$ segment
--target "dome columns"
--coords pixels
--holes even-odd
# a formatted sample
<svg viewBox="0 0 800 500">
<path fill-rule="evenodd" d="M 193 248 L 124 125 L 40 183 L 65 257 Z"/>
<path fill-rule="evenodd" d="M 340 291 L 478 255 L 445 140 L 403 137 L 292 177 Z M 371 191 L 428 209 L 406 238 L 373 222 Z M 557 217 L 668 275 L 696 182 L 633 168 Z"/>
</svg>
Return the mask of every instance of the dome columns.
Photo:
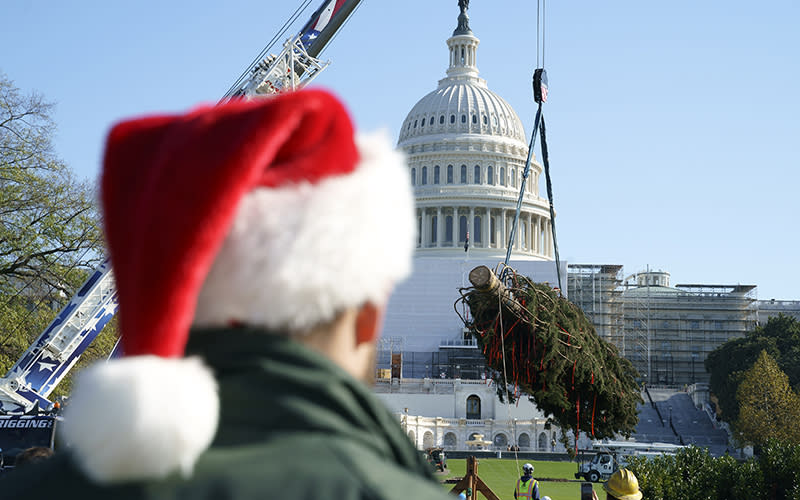
<svg viewBox="0 0 800 500">
<path fill-rule="evenodd" d="M 477 59 L 477 48 L 479 44 L 479 40 L 472 35 L 458 35 L 448 39 L 447 43 L 450 55 L 449 67 L 446 72 L 448 77 L 465 75 L 478 76 Z"/>
<path fill-rule="evenodd" d="M 464 246 L 467 232 L 470 236 L 470 250 L 493 249 L 506 250 L 515 214 L 515 209 L 495 208 L 477 205 L 459 205 L 419 207 L 417 211 L 420 233 L 418 244 L 419 249 L 450 249 Z M 543 216 L 532 212 L 522 211 L 520 215 L 513 250 L 519 253 L 547 258 L 552 256 L 552 239 L 550 235 L 550 221 Z"/>
</svg>

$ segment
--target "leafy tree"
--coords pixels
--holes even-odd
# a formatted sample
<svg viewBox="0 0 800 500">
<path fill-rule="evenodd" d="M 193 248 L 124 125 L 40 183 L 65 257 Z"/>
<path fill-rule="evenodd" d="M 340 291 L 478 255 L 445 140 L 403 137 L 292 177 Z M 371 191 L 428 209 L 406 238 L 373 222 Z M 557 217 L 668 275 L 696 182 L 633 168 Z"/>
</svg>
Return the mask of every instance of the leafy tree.
<svg viewBox="0 0 800 500">
<path fill-rule="evenodd" d="M 800 388 L 800 321 L 790 316 L 780 315 L 769 319 L 766 325 L 758 326 L 745 337 L 728 341 L 710 353 L 705 362 L 706 369 L 710 374 L 710 389 L 717 397 L 724 418 L 729 421 L 735 420 L 740 412 L 736 395 L 743 371 L 754 364 L 760 353 L 765 350 L 778 364 L 781 369 L 788 375 L 790 383 L 796 390 Z"/>
<path fill-rule="evenodd" d="M 741 462 L 728 455 L 714 458 L 704 449 L 693 447 L 680 450 L 675 456 L 663 455 L 653 459 L 633 457 L 627 467 L 635 473 L 645 498 L 649 500 L 668 500 L 684 498 L 711 500 L 726 500 L 743 498 L 761 500 L 790 499 L 800 500 L 800 483 L 797 478 L 800 467 L 800 446 L 783 444 L 771 439 L 763 449 L 760 456 Z"/>
<path fill-rule="evenodd" d="M 77 180 L 72 172 L 54 153 L 52 142 L 55 126 L 50 116 L 53 106 L 36 93 L 24 94 L 4 75 L 0 73 L 0 375 L 4 374 L 42 331 L 85 279 L 88 269 L 98 265 L 102 254 L 102 240 L 93 187 L 88 183 Z"/>
<path fill-rule="evenodd" d="M 737 397 L 740 406 L 738 419 L 735 423 L 735 429 L 740 440 L 761 447 L 772 437 L 786 443 L 800 444 L 800 429 L 796 424 L 800 419 L 800 398 L 790 387 L 787 375 L 780 369 L 775 361 L 766 351 L 762 351 L 754 365 L 744 373 L 738 388 Z"/>
</svg>

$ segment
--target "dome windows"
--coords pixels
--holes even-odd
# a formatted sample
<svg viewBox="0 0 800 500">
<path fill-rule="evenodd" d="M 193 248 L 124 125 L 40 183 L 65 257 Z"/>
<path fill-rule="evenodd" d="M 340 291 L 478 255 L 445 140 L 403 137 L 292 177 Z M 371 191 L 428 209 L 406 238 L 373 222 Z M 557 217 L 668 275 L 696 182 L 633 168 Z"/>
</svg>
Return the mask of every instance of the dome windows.
<svg viewBox="0 0 800 500">
<path fill-rule="evenodd" d="M 499 174 L 499 182 L 501 186 L 506 186 L 505 169 L 504 167 L 500 167 Z"/>
<path fill-rule="evenodd" d="M 416 168 L 412 168 L 411 171 L 411 185 L 414 186 L 416 185 Z"/>
<path fill-rule="evenodd" d="M 482 116 L 483 125 L 487 125 L 488 123 L 488 119 L 486 115 L 484 113 Z"/>
<path fill-rule="evenodd" d="M 415 119 L 413 127 L 416 128 L 418 123 L 418 120 Z"/>
<path fill-rule="evenodd" d="M 473 124 L 477 124 L 477 115 L 473 114 L 472 117 L 472 122 Z"/>
<path fill-rule="evenodd" d="M 462 114 L 461 117 L 461 122 L 462 124 L 466 123 L 467 119 L 466 114 Z"/>
<path fill-rule="evenodd" d="M 419 126 L 424 127 L 425 125 L 426 119 L 424 118 L 422 118 L 421 123 L 421 125 Z"/>
<path fill-rule="evenodd" d="M 423 167 L 422 170 L 422 174 L 421 183 L 422 185 L 426 185 L 427 183 L 427 167 Z"/>
<path fill-rule="evenodd" d="M 440 167 L 441 166 L 437 165 L 434 168 L 434 176 L 433 183 L 438 185 L 440 182 Z"/>
<path fill-rule="evenodd" d="M 453 184 L 454 180 L 453 165 L 448 165 L 447 168 L 447 184 Z"/>
<path fill-rule="evenodd" d="M 475 165 L 474 168 L 474 183 L 476 184 L 480 184 L 482 183 L 481 174 L 481 170 L 479 165 Z"/>
<path fill-rule="evenodd" d="M 466 184 L 467 182 L 467 166 L 465 165 L 461 165 L 460 170 L 460 180 L 461 184 Z"/>
<path fill-rule="evenodd" d="M 493 165 L 492 167 L 491 165 L 487 167 L 487 184 L 492 185 L 494 185 L 494 172 Z"/>
<path fill-rule="evenodd" d="M 450 119 L 450 123 L 453 124 L 455 123 L 455 115 L 453 114 L 451 114 Z"/>
<path fill-rule="evenodd" d="M 444 124 L 445 116 L 443 115 L 441 115 L 439 120 L 439 124 L 441 125 Z"/>
</svg>

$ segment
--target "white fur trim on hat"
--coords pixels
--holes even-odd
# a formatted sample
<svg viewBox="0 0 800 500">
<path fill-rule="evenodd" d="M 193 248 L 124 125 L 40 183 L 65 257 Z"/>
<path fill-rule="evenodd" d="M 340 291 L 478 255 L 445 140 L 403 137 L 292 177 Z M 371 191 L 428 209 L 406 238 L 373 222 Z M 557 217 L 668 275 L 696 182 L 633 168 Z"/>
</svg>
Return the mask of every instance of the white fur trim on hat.
<svg viewBox="0 0 800 500">
<path fill-rule="evenodd" d="M 378 304 L 385 302 L 394 285 L 409 274 L 416 235 L 413 197 L 403 155 L 394 150 L 386 133 L 357 138 L 361 161 L 352 173 L 327 178 L 314 185 L 307 183 L 272 189 L 257 189 L 243 198 L 231 229 L 208 275 L 198 298 L 195 320 L 197 326 L 224 326 L 234 321 L 275 330 L 300 332 L 332 318 L 342 309 L 357 306 L 368 301 Z"/>
<path fill-rule="evenodd" d="M 209 446 L 216 432 L 219 410 L 217 386 L 212 373 L 199 358 L 167 359 L 154 356 L 136 356 L 95 364 L 78 374 L 65 414 L 60 437 L 73 451 L 79 466 L 89 478 L 99 483 L 107 483 L 164 477 L 174 472 L 189 476 L 200 454 Z"/>
</svg>

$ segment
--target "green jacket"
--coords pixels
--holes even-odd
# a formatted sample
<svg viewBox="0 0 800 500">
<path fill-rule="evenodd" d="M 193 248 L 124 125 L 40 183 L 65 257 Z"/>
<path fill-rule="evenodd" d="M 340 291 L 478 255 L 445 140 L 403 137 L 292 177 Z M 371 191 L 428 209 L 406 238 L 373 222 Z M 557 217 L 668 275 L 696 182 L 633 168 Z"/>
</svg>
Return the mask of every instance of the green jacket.
<svg viewBox="0 0 800 500">
<path fill-rule="evenodd" d="M 200 330 L 192 332 L 186 354 L 200 354 L 215 373 L 219 384 L 221 409 L 219 426 L 213 445 L 200 457 L 191 478 L 172 477 L 166 480 L 100 486 L 92 483 L 79 471 L 66 453 L 40 465 L 11 472 L 0 481 L 1 498 L 49 499 L 55 498 L 106 499 L 309 499 L 321 500 L 392 499 L 445 499 L 450 497 L 434 479 L 430 468 L 405 435 L 393 416 L 367 388 L 325 357 L 283 337 L 242 329 L 232 330 Z"/>
</svg>

